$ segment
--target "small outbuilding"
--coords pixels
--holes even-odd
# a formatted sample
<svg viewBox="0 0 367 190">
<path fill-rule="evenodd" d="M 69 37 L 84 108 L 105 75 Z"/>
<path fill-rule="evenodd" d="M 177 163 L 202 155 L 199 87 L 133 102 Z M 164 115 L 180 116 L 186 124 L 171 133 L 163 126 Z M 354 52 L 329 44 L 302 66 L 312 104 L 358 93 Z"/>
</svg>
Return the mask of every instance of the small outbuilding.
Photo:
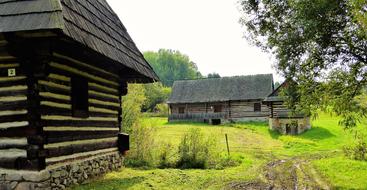
<svg viewBox="0 0 367 190">
<path fill-rule="evenodd" d="M 122 117 L 121 96 L 127 95 L 127 82 L 149 83 L 159 79 L 136 46 L 120 20 L 105 0 L 1 0 L 0 5 L 0 190 L 20 189 L 24 190 L 63 189 L 68 186 L 82 183 L 86 180 L 121 167 L 123 159 L 122 153 L 128 149 L 128 139 L 126 135 L 120 134 Z"/>
<path fill-rule="evenodd" d="M 282 134 L 296 135 L 304 132 L 307 130 L 311 129 L 310 117 L 304 114 L 300 113 L 293 113 L 288 109 L 284 103 L 284 97 L 280 95 L 281 90 L 285 88 L 288 82 L 284 82 L 278 87 L 267 97 L 263 100 L 263 104 L 267 105 L 270 112 L 269 119 L 269 126 L 271 130 L 275 130 Z"/>
<path fill-rule="evenodd" d="M 170 110 L 169 121 L 191 121 L 208 122 L 214 124 L 218 124 L 226 122 L 249 121 L 266 121 L 269 114 L 268 109 L 266 105 L 262 105 L 262 101 L 273 91 L 273 78 L 272 74 L 258 74 L 260 75 L 241 76 L 217 78 L 213 78 L 194 80 L 189 80 L 175 81 L 173 85 L 172 93 L 168 100 Z"/>
</svg>

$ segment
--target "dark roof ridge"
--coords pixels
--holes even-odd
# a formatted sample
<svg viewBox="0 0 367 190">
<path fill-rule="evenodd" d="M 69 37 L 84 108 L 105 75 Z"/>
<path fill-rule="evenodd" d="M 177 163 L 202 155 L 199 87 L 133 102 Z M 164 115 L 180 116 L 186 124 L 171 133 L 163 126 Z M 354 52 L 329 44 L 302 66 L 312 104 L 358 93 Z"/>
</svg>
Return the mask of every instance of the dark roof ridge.
<svg viewBox="0 0 367 190">
<path fill-rule="evenodd" d="M 242 75 L 226 76 L 220 77 L 206 78 L 190 79 L 183 79 L 177 80 L 174 82 L 189 81 L 193 81 L 208 80 L 213 80 L 218 79 L 229 78 L 244 77 L 258 76 L 263 75 L 273 75 L 272 73 L 269 73 L 265 74 L 256 74 L 246 75 Z"/>
</svg>

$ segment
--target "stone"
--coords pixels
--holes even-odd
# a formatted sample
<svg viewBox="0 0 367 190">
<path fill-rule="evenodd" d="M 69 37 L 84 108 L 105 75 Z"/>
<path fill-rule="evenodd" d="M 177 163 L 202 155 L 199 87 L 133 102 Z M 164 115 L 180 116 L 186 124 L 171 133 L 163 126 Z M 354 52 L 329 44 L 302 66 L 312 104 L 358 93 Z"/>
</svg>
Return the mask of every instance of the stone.
<svg viewBox="0 0 367 190">
<path fill-rule="evenodd" d="M 18 182 L 16 181 L 14 181 L 10 183 L 10 187 L 11 189 L 15 189 L 15 188 L 18 184 Z"/>
<path fill-rule="evenodd" d="M 18 181 L 22 180 L 22 175 L 20 173 L 16 172 L 13 172 L 9 173 L 9 174 L 5 176 L 5 180 L 10 181 Z"/>
<path fill-rule="evenodd" d="M 25 181 L 36 182 L 42 182 L 48 180 L 50 178 L 50 174 L 49 171 L 44 170 L 44 171 L 37 172 L 33 172 L 25 173 L 23 174 L 23 178 Z"/>
<path fill-rule="evenodd" d="M 73 172 L 77 172 L 79 170 L 79 166 L 75 164 L 71 166 L 71 171 Z"/>
<path fill-rule="evenodd" d="M 55 178 L 54 183 L 57 185 L 61 184 L 60 183 L 60 179 L 59 178 Z"/>
<path fill-rule="evenodd" d="M 51 177 L 54 178 L 59 178 L 61 175 L 60 171 L 54 171 L 53 173 L 52 171 Z"/>
<path fill-rule="evenodd" d="M 16 187 L 15 190 L 33 190 L 33 188 L 32 183 L 28 182 L 23 182 L 19 183 Z"/>
</svg>

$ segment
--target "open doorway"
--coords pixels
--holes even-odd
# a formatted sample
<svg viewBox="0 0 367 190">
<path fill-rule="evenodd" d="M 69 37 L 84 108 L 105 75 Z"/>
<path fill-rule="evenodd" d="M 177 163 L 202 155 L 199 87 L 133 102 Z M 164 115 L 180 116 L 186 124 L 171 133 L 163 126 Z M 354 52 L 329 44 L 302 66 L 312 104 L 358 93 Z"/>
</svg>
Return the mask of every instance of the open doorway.
<svg viewBox="0 0 367 190">
<path fill-rule="evenodd" d="M 212 119 L 212 125 L 220 125 L 221 123 L 221 119 Z"/>
<path fill-rule="evenodd" d="M 286 124 L 286 133 L 287 135 L 291 134 L 292 130 L 291 132 L 291 128 L 290 124 Z"/>
</svg>

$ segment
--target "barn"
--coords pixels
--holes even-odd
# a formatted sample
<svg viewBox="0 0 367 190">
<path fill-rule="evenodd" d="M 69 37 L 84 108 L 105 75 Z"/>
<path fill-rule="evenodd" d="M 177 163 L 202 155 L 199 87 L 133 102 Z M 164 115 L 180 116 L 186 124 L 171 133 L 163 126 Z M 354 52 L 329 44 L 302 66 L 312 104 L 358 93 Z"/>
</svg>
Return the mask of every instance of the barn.
<svg viewBox="0 0 367 190">
<path fill-rule="evenodd" d="M 281 91 L 285 88 L 287 84 L 287 80 L 274 90 L 269 96 L 264 99 L 263 104 L 267 105 L 269 109 L 270 113 L 269 118 L 269 126 L 271 130 L 277 131 L 282 134 L 295 135 L 303 133 L 311 128 L 310 118 L 308 115 L 301 113 L 292 113 L 287 107 L 284 102 L 285 97 L 281 95 Z"/>
<path fill-rule="evenodd" d="M 214 124 L 218 124 L 228 122 L 232 122 L 258 120 L 264 121 L 267 120 L 269 113 L 268 109 L 266 105 L 262 105 L 262 101 L 274 90 L 273 82 L 273 78 L 272 74 L 258 74 L 260 75 L 241 76 L 217 78 L 213 78 L 194 80 L 189 80 L 175 81 L 173 85 L 172 93 L 168 100 L 169 107 L 170 111 L 169 116 L 169 121 L 191 121 L 208 122 Z"/>
<path fill-rule="evenodd" d="M 128 149 L 128 136 L 121 133 L 121 96 L 127 95 L 127 82 L 149 83 L 159 79 L 143 57 L 120 20 L 105 0 L 1 0 L 0 6 L 0 189 L 63 189 L 73 184 L 79 184 L 86 180 L 121 167 L 123 158 L 122 153 Z"/>
</svg>

